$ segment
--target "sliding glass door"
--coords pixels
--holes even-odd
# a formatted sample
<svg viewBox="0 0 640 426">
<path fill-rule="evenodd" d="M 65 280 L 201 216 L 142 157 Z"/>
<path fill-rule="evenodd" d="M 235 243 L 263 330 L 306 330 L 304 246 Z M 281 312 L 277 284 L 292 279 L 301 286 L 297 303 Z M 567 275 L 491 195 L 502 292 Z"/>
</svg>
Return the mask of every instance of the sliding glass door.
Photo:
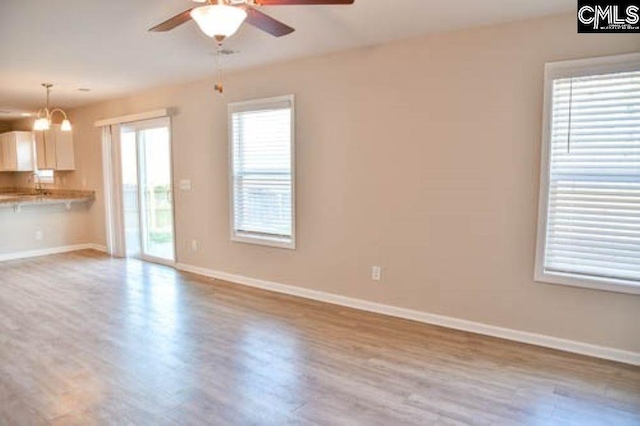
<svg viewBox="0 0 640 426">
<path fill-rule="evenodd" d="M 121 143 L 123 187 L 123 202 L 127 256 L 138 257 L 146 260 L 163 263 L 170 263 L 175 261 L 175 245 L 174 230 L 170 127 L 169 119 L 158 119 L 127 124 L 122 127 Z"/>
</svg>

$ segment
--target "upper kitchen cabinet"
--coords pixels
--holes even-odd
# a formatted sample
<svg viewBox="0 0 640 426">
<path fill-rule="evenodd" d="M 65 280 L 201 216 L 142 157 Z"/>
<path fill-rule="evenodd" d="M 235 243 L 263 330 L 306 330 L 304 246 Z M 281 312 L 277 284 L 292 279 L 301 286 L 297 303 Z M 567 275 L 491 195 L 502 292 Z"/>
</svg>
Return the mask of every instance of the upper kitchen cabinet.
<svg viewBox="0 0 640 426">
<path fill-rule="evenodd" d="M 68 171 L 75 170 L 75 162 L 73 142 L 73 135 L 71 131 L 62 131 L 59 125 L 52 125 L 50 129 L 45 131 L 35 131 L 36 151 L 37 165 L 39 169 L 47 170 Z"/>
<path fill-rule="evenodd" d="M 0 171 L 8 171 L 12 172 L 21 171 L 34 171 L 33 144 L 33 132 L 19 132 L 15 131 L 2 134 L 0 134 Z"/>
</svg>

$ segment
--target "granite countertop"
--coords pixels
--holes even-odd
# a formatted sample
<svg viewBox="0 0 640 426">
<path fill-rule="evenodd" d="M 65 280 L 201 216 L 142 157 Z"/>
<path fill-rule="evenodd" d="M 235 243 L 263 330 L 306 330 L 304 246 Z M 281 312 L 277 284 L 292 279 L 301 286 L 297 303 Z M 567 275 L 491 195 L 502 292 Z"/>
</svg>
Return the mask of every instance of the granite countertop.
<svg viewBox="0 0 640 426">
<path fill-rule="evenodd" d="M 47 189 L 39 193 L 34 188 L 0 188 L 0 207 L 16 207 L 32 205 L 41 205 L 66 204 L 68 208 L 73 203 L 83 203 L 92 202 L 95 198 L 95 191 L 70 190 L 62 189 Z"/>
</svg>

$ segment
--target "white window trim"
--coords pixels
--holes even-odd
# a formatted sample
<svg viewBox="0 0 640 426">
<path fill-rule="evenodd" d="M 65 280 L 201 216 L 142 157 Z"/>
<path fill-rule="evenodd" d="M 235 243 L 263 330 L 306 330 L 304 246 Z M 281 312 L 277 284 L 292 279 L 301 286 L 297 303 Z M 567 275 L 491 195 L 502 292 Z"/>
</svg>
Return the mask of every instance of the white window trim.
<svg viewBox="0 0 640 426">
<path fill-rule="evenodd" d="M 228 165 L 230 217 L 230 237 L 232 241 L 236 242 L 294 250 L 296 249 L 296 183 L 295 122 L 295 96 L 293 94 L 282 96 L 250 100 L 241 102 L 229 103 L 227 107 L 228 123 L 228 144 L 229 148 Z M 274 103 L 289 102 L 291 106 L 291 188 L 292 221 L 291 236 L 290 241 L 284 241 L 275 237 L 267 236 L 262 237 L 254 234 L 248 235 L 235 232 L 235 214 L 233 166 L 234 154 L 233 135 L 232 112 L 238 109 L 254 107 L 266 104 L 276 104 Z"/>
<path fill-rule="evenodd" d="M 55 170 L 47 169 L 38 169 L 36 168 L 35 172 L 37 175 L 40 183 L 43 184 L 52 184 L 56 183 L 55 174 Z M 40 173 L 44 171 L 50 171 L 52 172 L 51 177 L 43 177 Z"/>
<path fill-rule="evenodd" d="M 545 64 L 544 99 L 540 183 L 536 255 L 535 264 L 534 281 L 544 283 L 555 284 L 631 294 L 640 294 L 640 283 L 629 281 L 545 271 L 544 266 L 546 243 L 547 217 L 549 194 L 550 164 L 550 145 L 551 123 L 550 116 L 552 109 L 552 83 L 554 79 L 566 77 L 573 77 L 603 73 L 634 71 L 640 70 L 640 54 L 631 54 L 549 63 Z"/>
</svg>

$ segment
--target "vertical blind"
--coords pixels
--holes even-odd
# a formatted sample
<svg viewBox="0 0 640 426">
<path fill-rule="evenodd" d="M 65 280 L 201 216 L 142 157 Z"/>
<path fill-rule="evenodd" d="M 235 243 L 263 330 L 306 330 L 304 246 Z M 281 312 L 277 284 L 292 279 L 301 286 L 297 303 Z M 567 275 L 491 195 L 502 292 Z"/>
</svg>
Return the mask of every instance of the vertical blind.
<svg viewBox="0 0 640 426">
<path fill-rule="evenodd" d="M 544 268 L 546 272 L 556 272 L 598 279 L 625 280 L 640 284 L 640 71 L 553 79 L 548 207 Z"/>
<path fill-rule="evenodd" d="M 288 243 L 292 241 L 293 214 L 292 173 L 292 106 L 290 101 L 276 101 L 230 108 L 232 136 L 233 223 L 235 236 L 260 238 Z"/>
</svg>

